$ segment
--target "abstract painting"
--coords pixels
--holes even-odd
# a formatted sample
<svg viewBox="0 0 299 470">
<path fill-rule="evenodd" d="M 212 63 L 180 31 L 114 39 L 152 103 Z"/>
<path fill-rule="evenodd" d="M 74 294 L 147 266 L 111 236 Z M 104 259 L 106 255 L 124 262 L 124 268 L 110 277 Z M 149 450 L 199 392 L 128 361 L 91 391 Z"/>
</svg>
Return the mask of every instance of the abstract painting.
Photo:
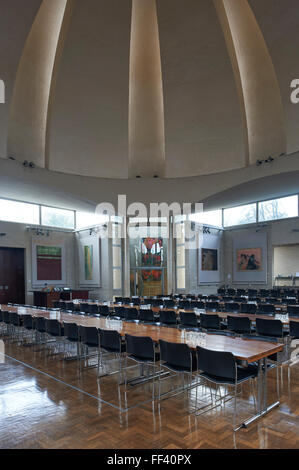
<svg viewBox="0 0 299 470">
<path fill-rule="evenodd" d="M 93 245 L 85 245 L 84 247 L 84 251 L 85 271 L 85 280 L 89 280 L 89 281 L 93 279 Z"/>
<path fill-rule="evenodd" d="M 237 271 L 262 271 L 263 267 L 262 266 L 262 248 L 249 248 L 245 249 L 237 249 Z"/>
</svg>

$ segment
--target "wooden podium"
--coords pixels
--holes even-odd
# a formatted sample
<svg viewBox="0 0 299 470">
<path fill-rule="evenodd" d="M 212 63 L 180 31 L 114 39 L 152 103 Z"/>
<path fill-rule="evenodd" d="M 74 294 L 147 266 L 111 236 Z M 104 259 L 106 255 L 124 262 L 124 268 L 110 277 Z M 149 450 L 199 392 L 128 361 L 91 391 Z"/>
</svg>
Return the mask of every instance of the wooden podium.
<svg viewBox="0 0 299 470">
<path fill-rule="evenodd" d="M 34 291 L 34 305 L 38 307 L 42 307 L 51 308 L 53 307 L 52 301 L 59 301 L 60 297 L 60 292 L 52 292 Z"/>
</svg>

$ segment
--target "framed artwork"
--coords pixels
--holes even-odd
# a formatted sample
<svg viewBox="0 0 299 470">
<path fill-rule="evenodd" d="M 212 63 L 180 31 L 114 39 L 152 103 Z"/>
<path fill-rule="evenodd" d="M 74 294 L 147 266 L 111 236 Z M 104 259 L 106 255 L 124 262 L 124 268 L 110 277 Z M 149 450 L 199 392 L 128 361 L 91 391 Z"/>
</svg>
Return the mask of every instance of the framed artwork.
<svg viewBox="0 0 299 470">
<path fill-rule="evenodd" d="M 237 266 L 237 271 L 241 272 L 244 271 L 263 271 L 262 260 L 262 248 L 248 248 L 246 249 L 238 249 L 236 254 Z"/>
<path fill-rule="evenodd" d="M 79 282 L 80 286 L 100 287 L 100 239 L 97 237 L 88 236 L 86 237 L 78 238 L 79 262 Z"/>
<path fill-rule="evenodd" d="M 202 271 L 218 271 L 218 251 L 217 249 L 203 248 L 201 250 L 201 265 Z"/>
<path fill-rule="evenodd" d="M 66 269 L 65 248 L 64 244 L 60 244 L 48 243 L 44 241 L 32 240 L 32 284 L 35 286 L 44 286 L 45 284 L 60 285 L 66 285 Z"/>
</svg>

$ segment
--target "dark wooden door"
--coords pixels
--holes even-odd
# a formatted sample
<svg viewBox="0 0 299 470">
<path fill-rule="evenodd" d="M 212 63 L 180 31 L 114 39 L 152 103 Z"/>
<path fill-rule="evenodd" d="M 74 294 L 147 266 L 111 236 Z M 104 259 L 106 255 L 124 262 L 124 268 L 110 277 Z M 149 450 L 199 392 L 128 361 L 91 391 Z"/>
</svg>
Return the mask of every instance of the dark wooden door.
<svg viewBox="0 0 299 470">
<path fill-rule="evenodd" d="M 9 302 L 21 304 L 25 304 L 25 283 L 24 260 L 24 249 L 14 248 L 8 248 L 0 247 L 0 304 L 6 304 Z"/>
</svg>

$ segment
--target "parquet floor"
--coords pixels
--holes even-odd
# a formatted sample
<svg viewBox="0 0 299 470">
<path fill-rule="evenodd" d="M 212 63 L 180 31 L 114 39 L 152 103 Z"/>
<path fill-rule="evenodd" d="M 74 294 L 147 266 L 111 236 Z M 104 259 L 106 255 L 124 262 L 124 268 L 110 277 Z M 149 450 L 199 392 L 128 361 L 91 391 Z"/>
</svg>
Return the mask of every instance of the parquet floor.
<svg viewBox="0 0 299 470">
<path fill-rule="evenodd" d="M 5 343 L 5 362 L 0 365 L 0 448 L 71 449 L 78 448 L 87 449 L 119 449 L 123 448 L 136 449 L 213 449 L 250 448 L 273 449 L 299 448 L 299 363 L 292 367 L 289 376 L 287 365 L 283 369 L 283 380 L 281 406 L 248 428 L 232 433 L 232 402 L 227 402 L 224 408 L 217 408 L 197 417 L 192 413 L 195 405 L 195 389 L 188 393 L 181 394 L 161 402 L 161 406 L 149 402 L 122 413 L 117 407 L 132 406 L 151 399 L 151 384 L 147 384 L 125 390 L 124 386 L 117 386 L 117 375 L 103 378 L 98 386 L 95 369 L 88 369 L 79 374 L 77 362 L 63 362 L 57 356 L 47 357 L 43 350 L 35 352 L 29 347 L 25 348 L 11 343 Z M 238 400 L 240 417 L 248 417 L 253 411 L 253 399 L 248 386 L 244 384 L 242 397 Z M 276 371 L 269 371 L 269 402 L 276 398 Z M 207 402 L 209 396 L 209 389 L 200 386 L 199 398 Z M 176 382 L 172 379 L 163 381 L 163 392 Z M 135 374 L 132 368 L 130 376 Z"/>
</svg>

